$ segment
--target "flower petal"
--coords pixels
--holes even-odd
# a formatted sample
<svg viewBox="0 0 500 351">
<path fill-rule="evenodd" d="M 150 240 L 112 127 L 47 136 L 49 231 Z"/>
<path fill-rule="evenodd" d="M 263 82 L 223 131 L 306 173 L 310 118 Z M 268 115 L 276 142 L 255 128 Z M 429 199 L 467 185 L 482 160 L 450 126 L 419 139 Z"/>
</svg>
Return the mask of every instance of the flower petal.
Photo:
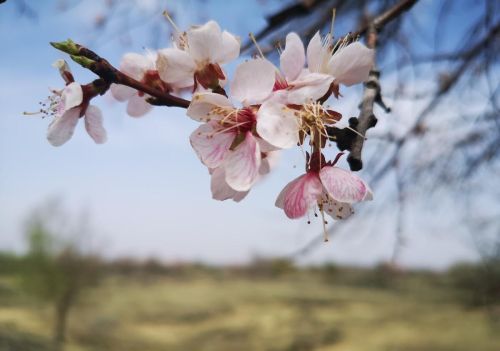
<svg viewBox="0 0 500 351">
<path fill-rule="evenodd" d="M 279 160 L 280 156 L 280 152 L 278 151 L 269 151 L 271 152 L 264 153 L 260 156 L 262 156 L 261 165 L 259 169 L 259 176 L 263 176 L 269 173 L 275 167 Z"/>
<path fill-rule="evenodd" d="M 69 84 L 63 89 L 61 98 L 64 104 L 65 111 L 77 106 L 81 104 L 83 100 L 83 91 L 81 85 L 75 82 Z"/>
<path fill-rule="evenodd" d="M 111 84 L 110 90 L 113 97 L 117 100 L 122 102 L 127 100 L 131 98 L 131 97 L 138 92 L 134 89 L 124 85 L 118 84 Z"/>
<path fill-rule="evenodd" d="M 312 72 L 319 72 L 321 67 L 323 51 L 323 47 L 319 30 L 313 37 L 310 41 L 307 48 L 307 61 L 308 69 Z"/>
<path fill-rule="evenodd" d="M 333 200 L 328 203 L 323 205 L 324 212 L 330 216 L 334 219 L 340 220 L 345 219 L 351 216 L 354 212 L 354 211 L 351 205 L 347 203 L 340 202 Z"/>
<path fill-rule="evenodd" d="M 299 138 L 299 122 L 296 115 L 296 111 L 282 104 L 277 103 L 273 101 L 266 101 L 259 109 L 257 113 L 257 123 L 256 130 L 260 137 L 272 145 L 281 148 L 289 148 L 297 145 Z"/>
<path fill-rule="evenodd" d="M 47 133 L 47 138 L 50 144 L 54 146 L 59 146 L 65 143 L 71 138 L 73 134 L 79 118 L 81 109 L 77 107 L 75 107 L 66 111 L 63 115 L 55 117 L 53 121 L 49 125 Z"/>
<path fill-rule="evenodd" d="M 196 65 L 191 56 L 185 51 L 173 48 L 159 50 L 156 65 L 160 78 L 165 82 L 173 85 L 178 88 L 182 88 L 189 87 L 194 85 L 194 73 L 196 69 Z"/>
<path fill-rule="evenodd" d="M 126 53 L 123 57 L 120 64 L 120 70 L 124 73 L 128 75 L 137 80 L 141 80 L 147 70 L 155 69 L 155 64 L 151 57 L 147 55 L 143 55 L 135 53 Z"/>
<path fill-rule="evenodd" d="M 225 179 L 225 173 L 224 168 L 220 167 L 213 171 L 211 178 L 211 190 L 213 199 L 221 201 L 231 199 L 236 202 L 240 202 L 248 193 L 248 191 L 240 192 L 233 189 L 228 185 Z"/>
<path fill-rule="evenodd" d="M 348 86 L 366 81 L 370 71 L 373 66 L 374 58 L 374 51 L 368 48 L 359 42 L 355 42 L 342 49 L 333 55 L 328 65 L 329 71 L 335 78 L 336 83 Z"/>
<path fill-rule="evenodd" d="M 202 62 L 207 60 L 212 63 L 216 63 L 215 58 L 220 54 L 222 46 L 222 35 L 220 27 L 215 21 L 210 21 L 201 26 L 192 28 L 187 31 L 188 49 L 190 56 L 196 61 Z"/>
<path fill-rule="evenodd" d="M 263 102 L 262 101 L 270 95 L 273 89 L 275 81 L 275 73 L 276 69 L 272 63 L 265 59 L 258 58 L 247 61 L 239 65 L 236 69 L 231 86 L 231 96 L 246 105 Z"/>
<path fill-rule="evenodd" d="M 151 104 L 147 103 L 143 95 L 142 97 L 137 94 L 134 94 L 129 100 L 127 106 L 127 112 L 129 116 L 134 117 L 142 117 L 154 107 Z"/>
<path fill-rule="evenodd" d="M 280 66 L 281 70 L 285 75 L 286 79 L 289 81 L 295 80 L 299 75 L 305 64 L 305 55 L 304 46 L 299 36 L 296 33 L 292 32 L 286 36 L 286 41 L 285 48 L 280 56 Z"/>
<path fill-rule="evenodd" d="M 233 108 L 232 104 L 224 95 L 208 92 L 204 93 L 198 93 L 194 95 L 190 104 L 186 112 L 188 116 L 197 121 L 203 122 L 207 122 L 211 120 L 217 120 L 225 116 L 216 115 L 212 113 L 213 109 L 219 107 L 229 108 Z"/>
<path fill-rule="evenodd" d="M 86 110 L 85 115 L 85 127 L 87 131 L 90 136 L 95 142 L 95 143 L 100 144 L 105 143 L 107 139 L 107 135 L 106 131 L 103 126 L 103 120 L 101 111 L 97 106 L 89 105 Z"/>
<path fill-rule="evenodd" d="M 247 132 L 244 141 L 233 151 L 229 151 L 225 158 L 224 164 L 226 176 L 226 181 L 230 187 L 237 191 L 245 191 L 249 190 L 256 180 L 257 178 L 261 160 L 260 149 L 256 140 L 250 132 Z"/>
<path fill-rule="evenodd" d="M 307 73 L 290 83 L 292 89 L 288 92 L 287 101 L 291 104 L 301 105 L 309 101 L 316 101 L 326 94 L 333 80 L 332 76 L 326 74 L 316 73 Z"/>
<path fill-rule="evenodd" d="M 326 166 L 321 169 L 320 174 L 320 179 L 329 195 L 335 200 L 341 202 L 350 203 L 362 201 L 365 198 L 368 188 L 362 179 L 351 172 L 337 167 Z"/>
<path fill-rule="evenodd" d="M 229 62 L 235 59 L 239 56 L 240 52 L 240 39 L 237 37 L 226 31 L 222 31 L 222 47 L 220 51 L 214 59 L 216 63 L 224 64 Z"/>
<path fill-rule="evenodd" d="M 285 213 L 289 218 L 293 219 L 301 217 L 305 215 L 310 207 L 314 205 L 321 196 L 323 188 L 317 173 L 309 172 L 288 183 L 278 196 L 275 205 L 280 208 L 284 209 Z"/>
<path fill-rule="evenodd" d="M 193 148 L 204 165 L 210 168 L 215 168 L 221 165 L 235 137 L 235 133 L 216 133 L 217 131 L 212 124 L 206 123 L 197 128 L 190 136 L 190 141 Z"/>
</svg>

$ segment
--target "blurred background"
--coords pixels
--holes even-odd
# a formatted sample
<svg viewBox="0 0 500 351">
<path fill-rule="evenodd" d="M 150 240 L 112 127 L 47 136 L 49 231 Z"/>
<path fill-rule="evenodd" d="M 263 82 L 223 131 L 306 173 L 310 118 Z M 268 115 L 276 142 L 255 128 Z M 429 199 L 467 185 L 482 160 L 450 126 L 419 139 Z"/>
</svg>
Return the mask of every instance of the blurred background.
<svg viewBox="0 0 500 351">
<path fill-rule="evenodd" d="M 328 350 L 407 350 L 411 351 L 500 350 L 500 69 L 500 2 L 493 0 L 422 0 L 381 30 L 377 55 L 384 101 L 392 110 L 388 113 L 377 107 L 378 125 L 369 131 L 363 154 L 365 166 L 360 175 L 374 188 L 375 201 L 359 204 L 349 221 L 329 223 L 330 242 L 322 243 L 321 221 L 289 220 L 273 203 L 284 185 L 302 173 L 302 156 L 298 150 L 283 151 L 277 168 L 240 203 L 212 201 L 208 175 L 189 145 L 188 136 L 197 126 L 182 109 L 158 107 L 141 119 L 127 117 L 124 106 L 106 95 L 93 101 L 103 110 L 108 143 L 96 146 L 80 124 L 69 143 L 54 149 L 44 138 L 50 119 L 23 115 L 23 111 L 36 111 L 51 89 L 64 84 L 51 63 L 65 57 L 47 44 L 69 38 L 94 50 L 118 67 L 122 54 L 166 47 L 171 43 L 171 27 L 161 14 L 166 8 L 181 29 L 213 19 L 225 29 L 241 37 L 244 50 L 239 62 L 255 53 L 247 34 L 253 32 L 269 58 L 277 63 L 276 45 L 292 30 L 307 40 L 318 30 L 329 31 L 332 8 L 337 8 L 336 37 L 358 29 L 399 0 L 263 0 L 226 2 L 221 0 L 59 0 L 49 1 L 9 0 L 0 2 L 0 258 L 0 351 L 61 350 L 252 350 L 287 351 Z M 357 115 L 363 86 L 342 88 L 343 97 L 330 103 L 346 117 Z M 96 77 L 69 62 L 77 81 L 87 83 Z M 237 62 L 226 67 L 231 76 Z"/>
</svg>

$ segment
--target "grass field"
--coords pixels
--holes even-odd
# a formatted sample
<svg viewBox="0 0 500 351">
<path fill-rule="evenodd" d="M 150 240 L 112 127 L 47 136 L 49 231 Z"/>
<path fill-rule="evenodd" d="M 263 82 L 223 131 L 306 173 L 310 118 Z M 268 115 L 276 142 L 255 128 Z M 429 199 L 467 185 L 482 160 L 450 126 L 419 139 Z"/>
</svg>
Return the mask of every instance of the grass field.
<svg viewBox="0 0 500 351">
<path fill-rule="evenodd" d="M 370 280 L 373 274 L 361 279 L 352 279 L 352 274 L 342 275 L 308 270 L 267 276 L 218 272 L 196 274 L 180 277 L 140 274 L 128 275 L 108 274 L 101 284 L 82 297 L 70 315 L 67 351 L 99 350 L 136 351 L 182 350 L 221 351 L 230 350 L 305 351 L 310 350 L 365 351 L 500 351 L 500 324 L 497 311 L 483 308 L 468 308 L 457 302 L 454 292 L 436 275 L 417 276 L 400 274 Z M 52 311 L 49 306 L 40 305 L 21 293 L 14 277 L 0 277 L 0 351 L 50 350 Z"/>
</svg>

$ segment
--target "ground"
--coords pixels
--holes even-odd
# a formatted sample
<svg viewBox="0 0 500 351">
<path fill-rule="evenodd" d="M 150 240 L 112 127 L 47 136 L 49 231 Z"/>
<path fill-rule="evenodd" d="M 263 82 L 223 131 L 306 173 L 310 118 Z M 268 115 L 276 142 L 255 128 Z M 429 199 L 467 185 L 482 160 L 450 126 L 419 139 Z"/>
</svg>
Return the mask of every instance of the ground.
<svg viewBox="0 0 500 351">
<path fill-rule="evenodd" d="M 433 274 L 415 277 L 399 273 L 388 276 L 372 275 L 359 280 L 347 278 L 328 271 L 305 270 L 265 275 L 217 271 L 176 276 L 160 274 L 107 274 L 98 287 L 93 288 L 84 295 L 71 313 L 68 339 L 66 351 L 103 350 L 137 351 L 182 350 L 219 351 L 229 350 L 304 351 L 310 350 L 431 351 L 500 351 L 500 322 L 490 308 L 466 307 L 455 298 L 455 292 Z M 0 351 L 50 350 L 51 321 L 52 317 L 50 306 L 34 301 L 20 290 L 16 277 L 0 277 Z"/>
</svg>

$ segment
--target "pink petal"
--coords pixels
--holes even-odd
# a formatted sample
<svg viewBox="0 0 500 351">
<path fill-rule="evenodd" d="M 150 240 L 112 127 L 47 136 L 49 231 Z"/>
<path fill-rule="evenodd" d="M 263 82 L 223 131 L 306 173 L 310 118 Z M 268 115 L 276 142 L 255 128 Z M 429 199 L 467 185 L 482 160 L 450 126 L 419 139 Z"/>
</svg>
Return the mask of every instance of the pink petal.
<svg viewBox="0 0 500 351">
<path fill-rule="evenodd" d="M 203 122 L 207 122 L 210 120 L 216 120 L 220 119 L 224 117 L 223 115 L 218 115 L 211 112 L 218 107 L 222 107 L 228 109 L 234 109 L 231 102 L 224 95 L 208 92 L 204 93 L 198 93 L 194 95 L 190 104 L 186 112 L 188 116 L 197 121 Z"/>
<path fill-rule="evenodd" d="M 287 99 L 288 99 L 288 103 L 292 104 L 301 105 L 309 101 L 315 101 L 317 100 L 326 94 L 333 80 L 332 76 L 326 74 L 316 73 L 307 73 L 302 75 L 296 80 L 290 83 L 293 88 L 289 91 Z"/>
<path fill-rule="evenodd" d="M 284 209 L 285 213 L 288 217 L 293 219 L 301 217 L 305 215 L 310 207 L 312 207 L 318 200 L 321 196 L 323 189 L 323 187 L 316 173 L 309 172 L 297 178 L 286 185 L 277 198 L 275 205 L 280 208 Z"/>
<path fill-rule="evenodd" d="M 233 151 L 228 152 L 225 159 L 224 164 L 226 175 L 226 181 L 230 187 L 237 191 L 245 191 L 249 190 L 256 180 L 261 161 L 260 149 L 258 144 L 251 132 L 247 132 L 244 141 Z"/>
<path fill-rule="evenodd" d="M 168 48 L 158 51 L 156 65 L 160 78 L 165 82 L 174 85 L 178 88 L 184 88 L 194 86 L 194 73 L 196 69 L 196 65 L 191 56 L 185 51 L 173 48 Z"/>
<path fill-rule="evenodd" d="M 311 72 L 319 72 L 321 67 L 323 50 L 322 49 L 323 47 L 319 30 L 313 37 L 310 41 L 307 48 L 307 63 L 308 67 Z"/>
<path fill-rule="evenodd" d="M 235 137 L 235 133 L 220 133 L 215 134 L 217 131 L 212 124 L 206 123 L 197 128 L 190 136 L 190 141 L 193 148 L 202 162 L 209 168 L 215 168 L 221 165 Z"/>
<path fill-rule="evenodd" d="M 200 27 L 194 27 L 187 31 L 188 47 L 189 53 L 194 60 L 199 62 L 208 61 L 214 63 L 216 63 L 215 59 L 222 49 L 222 34 L 219 25 L 214 21 L 210 21 Z"/>
<path fill-rule="evenodd" d="M 55 117 L 48 127 L 47 138 L 50 144 L 54 146 L 59 146 L 65 143 L 71 138 L 73 134 L 79 118 L 81 109 L 75 106 L 74 108 L 67 110 L 63 115 Z"/>
<path fill-rule="evenodd" d="M 155 69 L 155 62 L 148 56 L 135 53 L 126 53 L 122 58 L 120 66 L 120 70 L 133 78 L 137 80 L 141 80 L 145 72 L 149 70 Z"/>
<path fill-rule="evenodd" d="M 342 49 L 331 58 L 328 65 L 329 71 L 334 77 L 336 82 L 348 86 L 366 81 L 368 78 L 369 73 L 373 66 L 374 58 L 374 51 L 368 48 L 359 42 L 355 42 Z"/>
<path fill-rule="evenodd" d="M 68 84 L 63 90 L 61 98 L 64 104 L 64 110 L 68 110 L 81 104 L 83 100 L 83 91 L 81 85 L 75 82 Z"/>
<path fill-rule="evenodd" d="M 286 36 L 286 43 L 285 48 L 280 56 L 280 66 L 281 70 L 285 75 L 287 81 L 291 81 L 296 79 L 299 75 L 305 64 L 305 56 L 304 47 L 302 42 L 299 36 L 296 33 L 292 32 Z"/>
<path fill-rule="evenodd" d="M 235 59 L 239 56 L 240 52 L 240 39 L 226 31 L 222 31 L 222 47 L 220 51 L 215 58 L 215 62 L 222 64 L 227 63 Z"/>
<path fill-rule="evenodd" d="M 124 85 L 116 84 L 111 84 L 110 90 L 113 97 L 117 100 L 122 102 L 127 100 L 131 98 L 131 97 L 138 92 L 134 89 Z"/>
<path fill-rule="evenodd" d="M 151 104 L 147 103 L 144 96 L 139 96 L 138 94 L 134 94 L 129 100 L 127 106 L 127 112 L 129 116 L 134 117 L 142 117 L 154 107 Z"/>
<path fill-rule="evenodd" d="M 362 179 L 351 172 L 337 167 L 326 166 L 321 169 L 320 174 L 320 179 L 329 195 L 335 200 L 341 202 L 350 203 L 362 201 L 365 198 L 368 188 Z"/>
<path fill-rule="evenodd" d="M 95 142 L 95 143 L 100 144 L 105 143 L 107 139 L 107 135 L 106 131 L 103 126 L 103 120 L 101 111 L 97 106 L 89 105 L 85 113 L 85 127 L 88 133 Z"/>
<path fill-rule="evenodd" d="M 299 123 L 298 118 L 296 115 L 297 111 L 293 110 L 282 104 L 277 103 L 273 101 L 266 101 L 259 109 L 257 115 L 257 124 L 256 129 L 259 136 L 272 145 L 279 148 L 289 148 L 297 145 L 299 138 Z"/>
<path fill-rule="evenodd" d="M 272 93 L 275 81 L 275 73 L 276 69 L 272 63 L 264 59 L 252 59 L 241 64 L 237 67 L 234 76 L 230 89 L 231 89 L 231 96 L 246 105 L 260 103 Z"/>
<path fill-rule="evenodd" d="M 227 183 L 225 179 L 225 172 L 223 168 L 219 167 L 213 171 L 211 178 L 211 190 L 213 199 L 221 201 L 231 199 L 236 202 L 240 202 L 248 193 L 248 191 L 242 192 L 237 191 L 231 188 Z"/>
</svg>

